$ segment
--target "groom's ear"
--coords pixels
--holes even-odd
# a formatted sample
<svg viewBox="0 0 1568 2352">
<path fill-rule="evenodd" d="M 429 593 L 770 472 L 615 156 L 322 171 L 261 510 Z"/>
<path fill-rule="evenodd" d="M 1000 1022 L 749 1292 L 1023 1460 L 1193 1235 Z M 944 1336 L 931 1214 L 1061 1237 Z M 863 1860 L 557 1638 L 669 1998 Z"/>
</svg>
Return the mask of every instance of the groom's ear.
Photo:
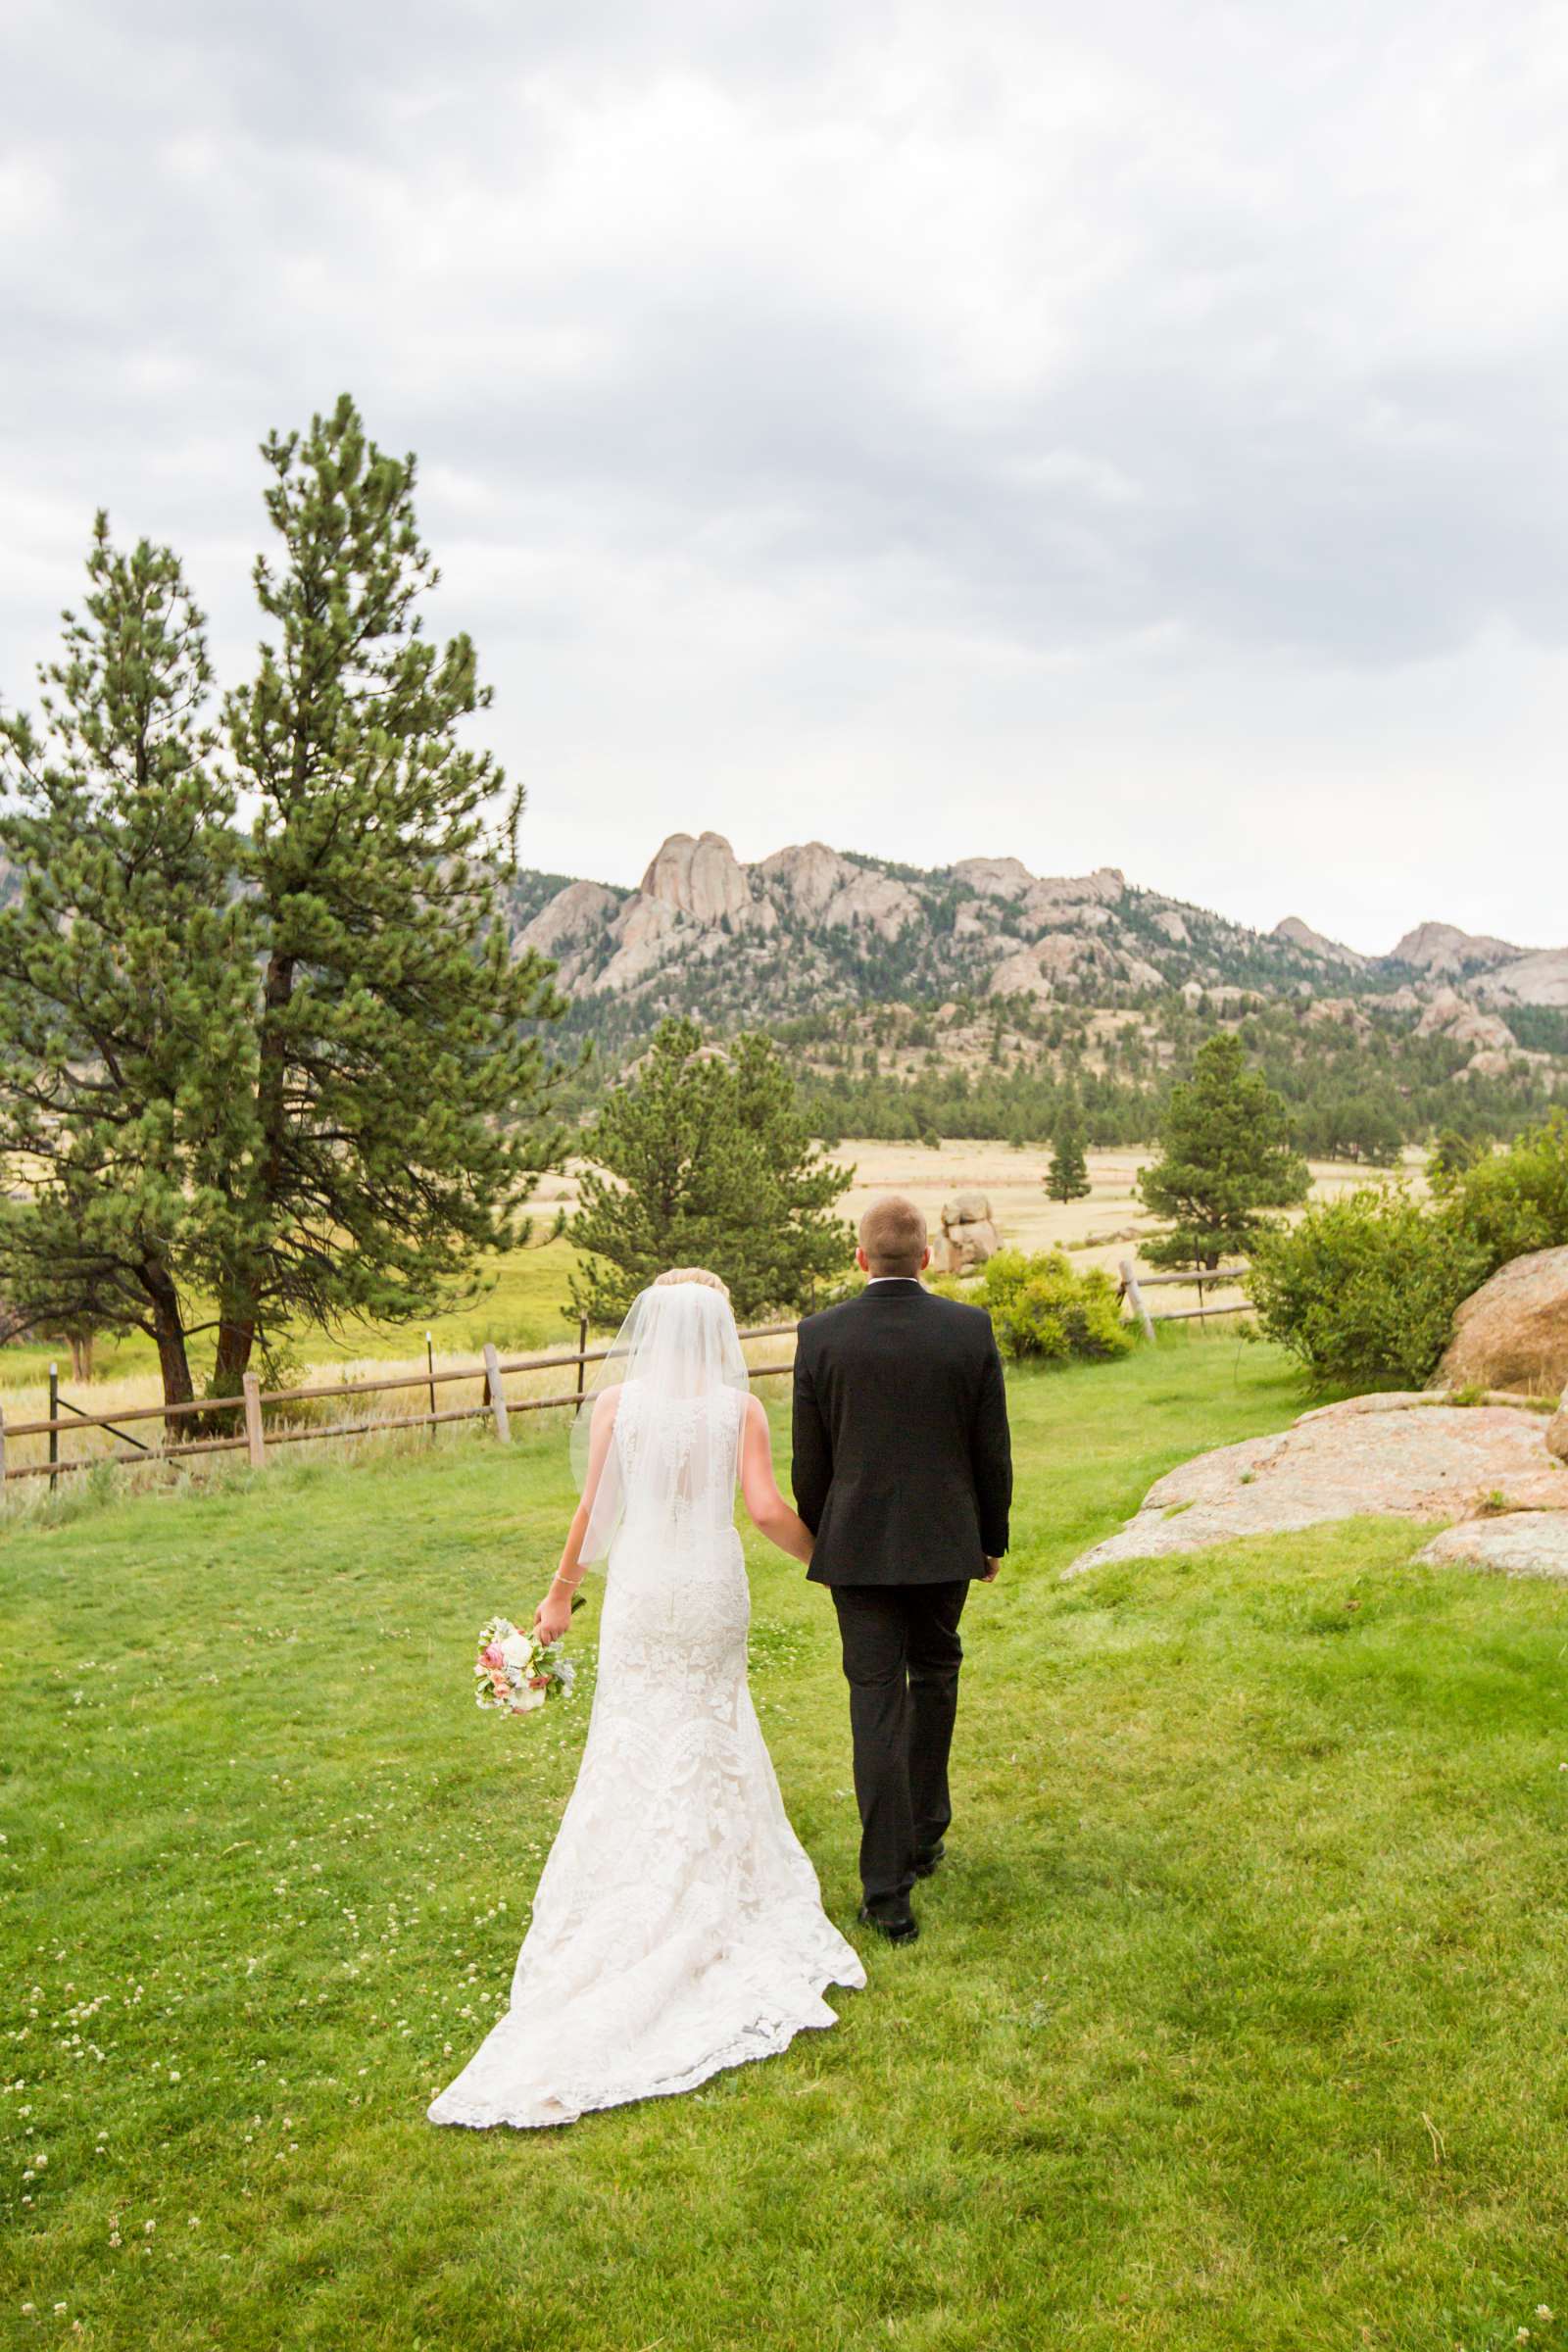
<svg viewBox="0 0 1568 2352">
<path fill-rule="evenodd" d="M 869 1260 L 863 1248 L 857 1247 L 856 1253 L 856 1262 L 862 1272 L 869 1273 Z"/>
<path fill-rule="evenodd" d="M 932 1251 L 929 1243 L 924 1250 L 920 1263 L 920 1272 L 926 1270 L 932 1262 Z"/>
</svg>

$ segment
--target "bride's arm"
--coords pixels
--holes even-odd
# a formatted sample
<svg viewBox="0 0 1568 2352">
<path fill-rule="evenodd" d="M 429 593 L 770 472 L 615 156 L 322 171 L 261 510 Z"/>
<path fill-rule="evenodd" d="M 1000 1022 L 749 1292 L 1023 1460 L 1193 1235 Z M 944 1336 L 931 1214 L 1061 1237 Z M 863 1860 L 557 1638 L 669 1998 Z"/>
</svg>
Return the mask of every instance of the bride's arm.
<svg viewBox="0 0 1568 2352">
<path fill-rule="evenodd" d="M 546 1642 L 557 1640 L 569 1626 L 572 1598 L 586 1572 L 580 1558 L 611 1440 L 620 1392 L 616 1385 L 602 1391 L 594 1405 L 590 1426 L 589 1454 L 581 1498 L 570 1524 L 558 1570 L 535 1615 L 534 1628 Z"/>
<path fill-rule="evenodd" d="M 780 1494 L 773 1469 L 770 1436 L 766 1415 L 759 1397 L 748 1398 L 741 1453 L 741 1488 L 748 1512 L 755 1526 L 770 1542 L 803 1562 L 809 1563 L 814 1540 L 805 1523 Z"/>
</svg>

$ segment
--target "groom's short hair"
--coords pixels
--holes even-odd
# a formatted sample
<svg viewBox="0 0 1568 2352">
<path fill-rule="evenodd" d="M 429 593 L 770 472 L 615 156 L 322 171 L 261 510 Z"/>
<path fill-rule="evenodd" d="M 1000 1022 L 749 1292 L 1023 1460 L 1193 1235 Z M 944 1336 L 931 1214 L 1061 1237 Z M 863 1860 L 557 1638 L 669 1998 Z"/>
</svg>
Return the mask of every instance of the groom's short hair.
<svg viewBox="0 0 1568 2352">
<path fill-rule="evenodd" d="M 906 1196 L 888 1195 L 873 1201 L 861 1215 L 858 1236 L 872 1277 L 918 1275 L 928 1247 L 928 1233 L 924 1213 Z"/>
</svg>

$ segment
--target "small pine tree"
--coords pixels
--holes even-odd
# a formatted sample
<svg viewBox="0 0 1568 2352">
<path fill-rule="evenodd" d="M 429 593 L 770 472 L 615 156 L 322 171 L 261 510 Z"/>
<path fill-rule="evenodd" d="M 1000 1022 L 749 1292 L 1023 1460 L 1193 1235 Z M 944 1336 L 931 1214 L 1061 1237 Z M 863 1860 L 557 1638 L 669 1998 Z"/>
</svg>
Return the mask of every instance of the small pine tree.
<svg viewBox="0 0 1568 2352">
<path fill-rule="evenodd" d="M 1191 1079 L 1174 1086 L 1160 1134 L 1160 1157 L 1138 1177 L 1139 1196 L 1156 1214 L 1171 1221 L 1171 1229 L 1145 1245 L 1145 1255 L 1156 1266 L 1212 1268 L 1232 1253 L 1247 1253 L 1269 1222 L 1259 1212 L 1303 1200 L 1309 1189 L 1308 1169 L 1293 1144 L 1286 1104 L 1258 1072 L 1248 1067 L 1240 1040 L 1228 1032 L 1207 1039 L 1196 1055 Z"/>
<path fill-rule="evenodd" d="M 1466 1135 L 1450 1127 L 1441 1131 L 1433 1144 L 1426 1162 L 1428 1182 L 1434 1194 L 1441 1198 L 1452 1192 L 1471 1167 L 1486 1155 L 1489 1146 L 1486 1137 Z"/>
<path fill-rule="evenodd" d="M 737 1316 L 808 1306 L 818 1280 L 847 1270 L 854 1236 L 830 1211 L 854 1172 L 823 1160 L 795 1105 L 793 1083 L 772 1043 L 761 1036 L 740 1036 L 722 1053 L 705 1048 L 695 1022 L 679 1017 L 662 1023 L 645 1059 L 628 1081 L 612 1091 L 582 1144 L 590 1165 L 567 1235 L 585 1258 L 572 1283 L 572 1307 L 601 1328 L 617 1323 L 638 1292 L 669 1265 L 702 1263 L 727 1281 Z"/>
<path fill-rule="evenodd" d="M 1051 1158 L 1044 1184 L 1048 1199 L 1064 1203 L 1090 1197 L 1093 1189 L 1087 1166 L 1085 1132 L 1081 1115 L 1074 1102 L 1065 1110 L 1054 1132 Z"/>
</svg>

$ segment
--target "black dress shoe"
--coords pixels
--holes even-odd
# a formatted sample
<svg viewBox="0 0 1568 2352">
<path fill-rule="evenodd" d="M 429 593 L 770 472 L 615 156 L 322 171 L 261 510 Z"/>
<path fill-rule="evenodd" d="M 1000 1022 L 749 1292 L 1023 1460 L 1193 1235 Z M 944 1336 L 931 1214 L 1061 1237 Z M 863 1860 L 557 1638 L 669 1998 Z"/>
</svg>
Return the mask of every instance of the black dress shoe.
<svg viewBox="0 0 1568 2352">
<path fill-rule="evenodd" d="M 906 1912 L 901 1917 L 886 1919 L 873 1914 L 867 1906 L 861 1905 L 858 1915 L 859 1923 L 870 1928 L 889 1942 L 900 1945 L 911 1943 L 919 1936 L 919 1925 L 911 1914 Z"/>
<path fill-rule="evenodd" d="M 915 1875 L 919 1878 L 930 1878 L 945 1855 L 945 1841 L 940 1839 L 933 1847 L 917 1853 L 914 1862 Z"/>
</svg>

